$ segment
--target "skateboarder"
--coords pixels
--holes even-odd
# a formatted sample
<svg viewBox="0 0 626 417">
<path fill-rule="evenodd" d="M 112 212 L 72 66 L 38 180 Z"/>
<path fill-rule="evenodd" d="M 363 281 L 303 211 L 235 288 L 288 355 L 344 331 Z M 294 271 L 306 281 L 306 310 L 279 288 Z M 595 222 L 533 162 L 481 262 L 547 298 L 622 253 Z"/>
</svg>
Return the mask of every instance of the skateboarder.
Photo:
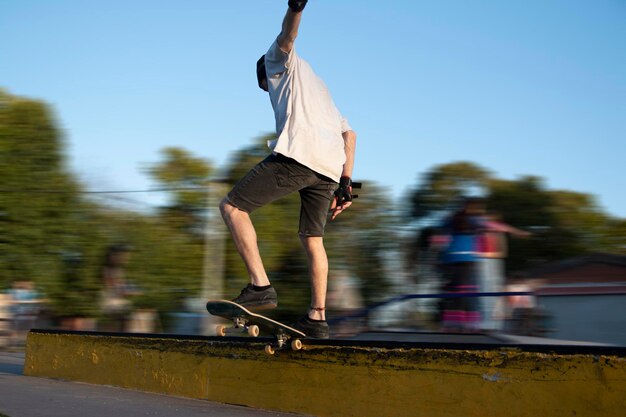
<svg viewBox="0 0 626 417">
<path fill-rule="evenodd" d="M 277 139 L 270 144 L 271 154 L 241 179 L 221 202 L 220 207 L 223 218 L 230 230 L 236 247 L 246 266 L 251 281 L 233 301 L 252 309 L 267 309 L 277 307 L 277 295 L 268 278 L 260 256 L 255 230 L 249 216 L 252 211 L 298 190 L 301 200 L 299 235 L 307 256 L 312 291 L 310 311 L 293 326 L 313 338 L 328 338 L 329 329 L 325 319 L 328 261 L 323 242 L 324 231 L 330 208 L 332 220 L 352 204 L 352 177 L 356 139 L 356 135 L 337 109 L 324 83 L 296 52 L 294 44 L 307 0 L 288 0 L 288 9 L 282 24 L 282 30 L 267 52 L 257 63 L 258 86 L 268 93 L 275 114 Z"/>
</svg>

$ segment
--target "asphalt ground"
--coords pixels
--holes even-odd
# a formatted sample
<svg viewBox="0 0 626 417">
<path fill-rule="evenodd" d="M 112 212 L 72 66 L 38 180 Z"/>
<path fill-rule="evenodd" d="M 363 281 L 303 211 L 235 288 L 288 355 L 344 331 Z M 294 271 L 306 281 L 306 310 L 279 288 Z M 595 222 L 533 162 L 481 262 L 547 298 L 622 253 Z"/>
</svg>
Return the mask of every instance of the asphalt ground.
<svg viewBox="0 0 626 417">
<path fill-rule="evenodd" d="M 0 352 L 0 415 L 11 417 L 59 417 L 80 416 L 99 417 L 174 416 L 197 417 L 291 417 L 303 415 L 267 411 L 200 400 L 187 399 L 112 387 L 23 376 L 24 352 Z"/>
</svg>

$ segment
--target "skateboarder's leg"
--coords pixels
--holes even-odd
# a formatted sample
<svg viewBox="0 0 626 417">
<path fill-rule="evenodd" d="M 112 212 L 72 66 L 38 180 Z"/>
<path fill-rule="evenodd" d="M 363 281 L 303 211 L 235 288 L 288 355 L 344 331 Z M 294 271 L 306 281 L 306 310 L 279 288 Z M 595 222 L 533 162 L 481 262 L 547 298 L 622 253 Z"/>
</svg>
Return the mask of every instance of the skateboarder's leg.
<svg viewBox="0 0 626 417">
<path fill-rule="evenodd" d="M 299 235 L 307 256 L 311 287 L 311 307 L 307 315 L 297 323 L 296 327 L 311 337 L 327 338 L 329 331 L 325 315 L 327 284 L 329 266 L 326 252 L 323 242 L 324 231 L 332 198 L 337 185 L 333 180 L 318 175 L 318 181 L 310 186 L 300 190 L 301 202 L 301 209 Z"/>
<path fill-rule="evenodd" d="M 220 205 L 221 214 L 232 235 L 236 247 L 245 264 L 249 274 L 251 283 L 257 286 L 265 286 L 270 285 L 259 251 L 256 232 L 248 214 L 261 207 L 298 189 L 298 184 L 289 183 L 285 186 L 286 181 L 276 173 L 288 172 L 297 163 L 281 155 L 270 155 L 251 169 L 233 188 L 223 200 Z"/>
<path fill-rule="evenodd" d="M 311 283 L 311 309 L 309 313 L 310 318 L 316 320 L 325 320 L 325 306 L 327 289 L 328 269 L 328 258 L 323 243 L 323 237 L 302 236 L 301 240 L 306 252 L 308 261 L 308 265 Z"/>
<path fill-rule="evenodd" d="M 220 205 L 220 211 L 225 222 L 230 231 L 237 250 L 243 260 L 246 267 L 252 284 L 260 287 L 270 285 L 259 251 L 256 232 L 250 218 L 248 213 L 235 207 L 227 199 L 223 199 Z"/>
<path fill-rule="evenodd" d="M 310 338 L 316 338 L 327 339 L 329 336 L 329 327 L 326 321 L 325 314 L 325 308 L 327 285 L 328 269 L 328 258 L 323 243 L 323 237 L 319 236 L 308 236 L 300 234 L 302 243 L 306 251 L 311 282 L 311 307 L 308 313 L 298 320 L 292 327 L 303 332 Z"/>
</svg>

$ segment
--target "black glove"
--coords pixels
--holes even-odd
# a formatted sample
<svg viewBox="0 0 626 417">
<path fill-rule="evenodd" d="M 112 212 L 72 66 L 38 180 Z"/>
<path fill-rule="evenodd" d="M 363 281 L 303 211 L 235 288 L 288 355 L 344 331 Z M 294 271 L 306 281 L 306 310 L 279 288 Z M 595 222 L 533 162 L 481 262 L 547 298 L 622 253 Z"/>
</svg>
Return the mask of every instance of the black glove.
<svg viewBox="0 0 626 417">
<path fill-rule="evenodd" d="M 336 206 L 340 206 L 345 203 L 353 200 L 352 189 L 352 181 L 350 177 L 344 177 L 346 176 L 340 178 L 339 187 L 335 192 L 336 202 Z"/>
<path fill-rule="evenodd" d="M 301 12 L 305 7 L 307 3 L 308 0 L 289 0 L 288 3 L 289 8 L 294 12 L 297 13 Z"/>
</svg>

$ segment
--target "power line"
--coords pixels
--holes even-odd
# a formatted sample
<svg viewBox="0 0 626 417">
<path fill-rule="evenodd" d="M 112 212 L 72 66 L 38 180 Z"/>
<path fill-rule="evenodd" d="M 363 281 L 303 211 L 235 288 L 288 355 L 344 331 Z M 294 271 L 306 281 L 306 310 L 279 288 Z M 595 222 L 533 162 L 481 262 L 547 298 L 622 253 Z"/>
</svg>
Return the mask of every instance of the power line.
<svg viewBox="0 0 626 417">
<path fill-rule="evenodd" d="M 70 193 L 85 194 L 120 194 L 145 193 L 179 191 L 206 191 L 208 187 L 167 187 L 163 188 L 140 190 L 107 190 L 103 191 L 59 190 L 48 190 L 26 189 L 0 189 L 0 193 L 16 193 L 39 194 L 66 194 Z"/>
</svg>

